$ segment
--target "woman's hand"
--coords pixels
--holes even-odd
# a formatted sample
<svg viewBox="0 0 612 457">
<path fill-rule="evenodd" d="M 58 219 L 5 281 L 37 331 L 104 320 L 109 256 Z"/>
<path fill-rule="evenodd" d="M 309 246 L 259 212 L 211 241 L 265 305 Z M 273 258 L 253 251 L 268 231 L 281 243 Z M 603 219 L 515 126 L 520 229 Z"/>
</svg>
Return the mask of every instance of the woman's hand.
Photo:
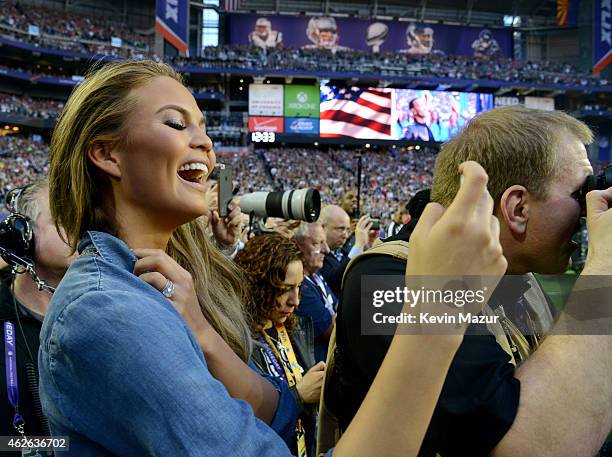
<svg viewBox="0 0 612 457">
<path fill-rule="evenodd" d="M 319 362 L 310 369 L 296 386 L 297 389 L 301 398 L 304 403 L 319 403 L 324 376 L 325 362 Z"/>
<path fill-rule="evenodd" d="M 229 213 L 225 218 L 221 219 L 217 210 L 211 210 L 209 218 L 214 237 L 218 245 L 225 248 L 235 246 L 241 235 L 241 227 L 242 217 L 238 198 L 234 198 L 228 205 Z"/>
<path fill-rule="evenodd" d="M 181 266 L 164 251 L 157 249 L 133 249 L 134 254 L 138 257 L 134 270 L 134 274 L 157 289 L 161 294 L 171 281 L 174 286 L 174 290 L 170 297 L 166 297 L 176 309 L 192 331 L 204 353 L 206 353 L 206 343 L 211 340 L 208 337 L 214 330 L 201 311 L 191 274 Z"/>
</svg>

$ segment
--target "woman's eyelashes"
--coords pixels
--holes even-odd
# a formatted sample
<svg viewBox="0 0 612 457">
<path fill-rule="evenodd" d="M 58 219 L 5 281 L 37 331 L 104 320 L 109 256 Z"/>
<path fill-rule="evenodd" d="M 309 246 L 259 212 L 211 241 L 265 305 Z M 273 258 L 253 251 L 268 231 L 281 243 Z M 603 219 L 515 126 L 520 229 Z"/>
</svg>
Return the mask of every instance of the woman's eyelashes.
<svg viewBox="0 0 612 457">
<path fill-rule="evenodd" d="M 165 125 L 177 130 L 183 130 L 187 127 L 186 126 L 183 122 L 176 120 L 167 120 L 169 121 L 165 121 Z"/>
<path fill-rule="evenodd" d="M 183 121 L 173 120 L 169 120 L 164 122 L 164 124 L 168 126 L 177 130 L 183 130 L 187 128 L 187 125 L 182 122 Z M 204 134 L 208 134 L 206 132 L 206 126 L 202 126 L 200 127 Z"/>
</svg>

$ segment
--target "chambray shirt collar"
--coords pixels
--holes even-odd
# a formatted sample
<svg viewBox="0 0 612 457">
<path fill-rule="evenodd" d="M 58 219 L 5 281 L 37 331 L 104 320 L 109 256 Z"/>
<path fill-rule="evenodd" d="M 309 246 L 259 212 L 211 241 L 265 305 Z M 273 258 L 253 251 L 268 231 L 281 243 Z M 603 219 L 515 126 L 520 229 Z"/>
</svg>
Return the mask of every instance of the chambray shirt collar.
<svg viewBox="0 0 612 457">
<path fill-rule="evenodd" d="M 81 240 L 78 246 L 79 254 L 87 250 L 95 250 L 96 254 L 106 261 L 128 271 L 133 272 L 135 263 L 137 259 L 125 242 L 114 236 L 104 232 L 94 231 L 87 231 Z"/>
</svg>

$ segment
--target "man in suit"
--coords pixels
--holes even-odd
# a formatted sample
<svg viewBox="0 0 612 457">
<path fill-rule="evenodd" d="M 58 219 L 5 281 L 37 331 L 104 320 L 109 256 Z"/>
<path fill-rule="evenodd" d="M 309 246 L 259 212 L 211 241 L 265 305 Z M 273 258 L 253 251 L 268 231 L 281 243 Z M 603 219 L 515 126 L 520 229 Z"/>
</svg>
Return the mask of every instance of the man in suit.
<svg viewBox="0 0 612 457">
<path fill-rule="evenodd" d="M 304 256 L 303 264 L 304 272 L 304 280 L 301 287 L 300 305 L 296 309 L 295 313 L 300 316 L 312 318 L 315 336 L 315 358 L 317 362 L 326 360 L 328 343 L 333 329 L 337 303 L 337 298 L 333 293 L 325 280 L 319 273 L 323 265 L 325 256 L 329 253 L 324 230 L 319 222 L 311 223 L 302 222 L 294 234 L 294 238 Z"/>
<path fill-rule="evenodd" d="M 330 252 L 325 255 L 323 266 L 319 272 L 323 277 L 337 298 L 340 292 L 342 278 L 345 269 L 351 259 L 361 253 L 367 248 L 368 236 L 372 223 L 368 217 L 360 218 L 356 226 L 355 233 L 355 243 L 347 254 L 341 249 L 351 234 L 349 214 L 342 208 L 336 205 L 328 205 L 322 208 L 319 220 L 325 232 L 327 242 Z"/>
</svg>

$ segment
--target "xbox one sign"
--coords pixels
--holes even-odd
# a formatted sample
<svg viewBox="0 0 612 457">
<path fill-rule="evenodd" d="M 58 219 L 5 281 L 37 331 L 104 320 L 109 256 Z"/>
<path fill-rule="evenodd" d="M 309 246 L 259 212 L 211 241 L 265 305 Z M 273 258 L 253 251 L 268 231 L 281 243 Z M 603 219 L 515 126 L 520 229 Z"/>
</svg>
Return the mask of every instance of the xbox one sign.
<svg viewBox="0 0 612 457">
<path fill-rule="evenodd" d="M 284 102 L 284 113 L 285 117 L 314 118 L 319 118 L 319 90 L 317 86 L 293 85 L 285 85 Z"/>
</svg>

